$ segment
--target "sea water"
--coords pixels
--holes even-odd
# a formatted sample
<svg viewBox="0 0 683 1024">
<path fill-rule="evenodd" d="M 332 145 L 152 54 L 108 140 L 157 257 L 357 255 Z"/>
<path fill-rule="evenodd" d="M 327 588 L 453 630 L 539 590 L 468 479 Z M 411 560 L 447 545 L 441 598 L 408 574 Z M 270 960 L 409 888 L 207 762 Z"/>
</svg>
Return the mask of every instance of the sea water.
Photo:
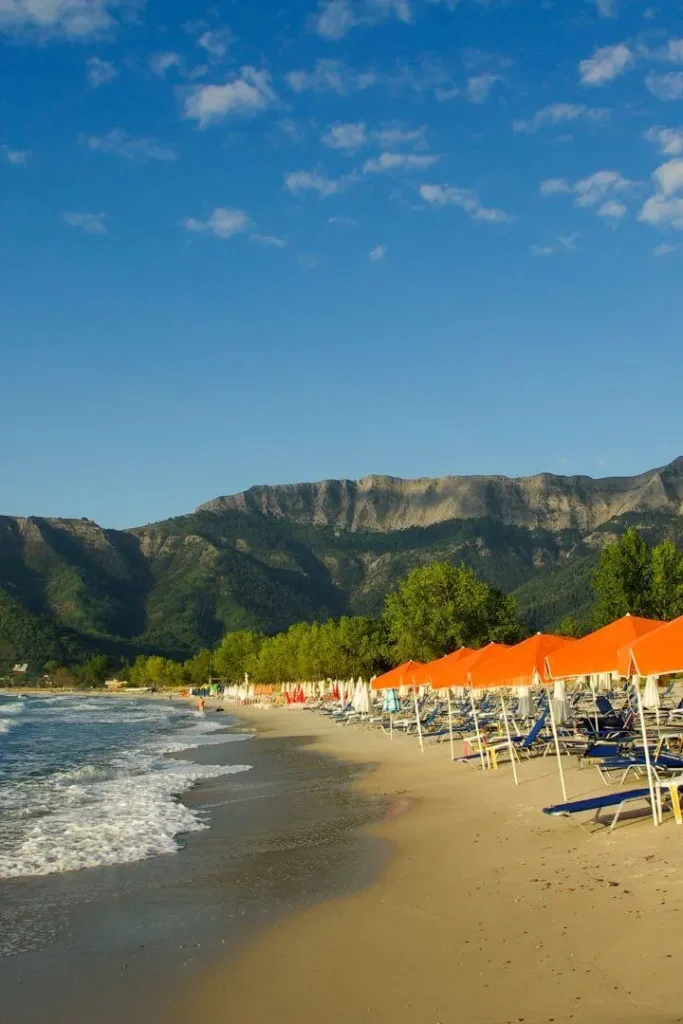
<svg viewBox="0 0 683 1024">
<path fill-rule="evenodd" d="M 0 879 L 45 875 L 131 862 L 178 851 L 182 834 L 211 827 L 205 813 L 187 808 L 177 797 L 203 779 L 248 771 L 250 764 L 199 764 L 168 755 L 208 744 L 239 740 L 222 731 L 226 723 L 208 719 L 181 702 L 135 698 L 58 695 L 18 697 L 0 695 Z"/>
</svg>

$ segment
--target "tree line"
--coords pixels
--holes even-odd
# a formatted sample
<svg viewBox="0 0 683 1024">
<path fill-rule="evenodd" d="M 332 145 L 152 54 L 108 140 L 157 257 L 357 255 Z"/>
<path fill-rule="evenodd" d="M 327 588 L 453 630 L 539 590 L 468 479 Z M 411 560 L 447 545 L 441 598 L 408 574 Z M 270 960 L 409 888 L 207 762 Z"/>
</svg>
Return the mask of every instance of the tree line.
<svg viewBox="0 0 683 1024">
<path fill-rule="evenodd" d="M 215 649 L 204 649 L 183 662 L 155 655 L 142 655 L 118 668 L 117 675 L 134 686 L 179 687 L 205 684 L 210 678 L 225 683 L 241 683 L 247 674 L 253 682 L 273 683 L 330 678 L 369 677 L 410 659 L 428 661 L 446 655 L 461 646 L 478 648 L 491 641 L 511 644 L 526 638 L 530 629 L 520 620 L 514 598 L 478 578 L 474 570 L 462 564 L 436 563 L 411 570 L 387 597 L 380 618 L 344 616 L 324 622 L 298 623 L 273 636 L 245 630 L 227 633 Z M 593 581 L 595 600 L 591 619 L 582 623 L 568 617 L 555 630 L 566 636 L 581 636 L 628 613 L 667 620 L 683 614 L 683 556 L 669 539 L 652 548 L 635 529 L 629 529 L 620 539 L 604 548 Z M 51 663 L 45 667 L 58 685 L 102 685 L 113 665 L 101 654 L 70 670 Z"/>
</svg>

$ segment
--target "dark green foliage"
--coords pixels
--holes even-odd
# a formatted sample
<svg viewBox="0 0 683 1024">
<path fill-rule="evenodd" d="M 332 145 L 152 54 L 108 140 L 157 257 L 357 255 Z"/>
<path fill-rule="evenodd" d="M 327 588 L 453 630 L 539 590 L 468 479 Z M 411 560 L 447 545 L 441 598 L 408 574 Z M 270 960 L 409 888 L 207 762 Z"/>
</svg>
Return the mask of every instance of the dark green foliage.
<svg viewBox="0 0 683 1024">
<path fill-rule="evenodd" d="M 464 565 L 456 566 L 449 563 L 435 563 L 429 566 L 414 569 L 387 598 L 384 615 L 388 630 L 394 663 L 399 663 L 413 659 L 425 662 L 444 656 L 459 647 L 480 647 L 489 642 L 512 643 L 523 639 L 524 631 L 517 618 L 515 600 L 477 578 L 473 570 Z"/>
</svg>

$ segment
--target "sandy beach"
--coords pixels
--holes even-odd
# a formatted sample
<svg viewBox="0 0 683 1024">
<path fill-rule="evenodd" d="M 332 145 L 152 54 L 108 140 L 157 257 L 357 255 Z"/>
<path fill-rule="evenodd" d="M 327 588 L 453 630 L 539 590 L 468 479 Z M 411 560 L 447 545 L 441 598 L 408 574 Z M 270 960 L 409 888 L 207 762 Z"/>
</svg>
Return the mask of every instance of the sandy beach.
<svg viewBox="0 0 683 1024">
<path fill-rule="evenodd" d="M 268 737 L 299 737 L 324 754 L 373 767 L 355 783 L 365 792 L 387 800 L 388 814 L 368 831 L 390 843 L 390 855 L 377 880 L 351 895 L 326 900 L 271 924 L 234 957 L 209 968 L 176 1005 L 177 1021 L 262 1023 L 275 1018 L 283 1024 L 339 1024 L 367 1020 L 391 1024 L 494 1024 L 510 1022 L 683 1022 L 677 952 L 683 935 L 682 831 L 668 819 L 656 830 L 648 818 L 589 835 L 559 819 L 545 818 L 539 808 L 559 800 L 557 769 L 552 757 L 525 762 L 520 769 L 521 786 L 515 790 L 509 766 L 488 774 L 449 761 L 448 744 L 429 746 L 421 756 L 417 740 L 336 725 L 322 716 L 302 711 L 236 708 L 236 713 Z M 569 797 L 597 792 L 601 785 L 596 771 L 566 764 Z"/>
</svg>

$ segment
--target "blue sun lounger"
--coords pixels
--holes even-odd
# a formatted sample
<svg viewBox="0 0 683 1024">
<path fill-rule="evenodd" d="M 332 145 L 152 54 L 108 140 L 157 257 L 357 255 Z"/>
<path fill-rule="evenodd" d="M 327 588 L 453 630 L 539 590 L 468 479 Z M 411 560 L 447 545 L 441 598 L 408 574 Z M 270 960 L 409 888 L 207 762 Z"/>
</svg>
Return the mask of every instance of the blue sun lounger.
<svg viewBox="0 0 683 1024">
<path fill-rule="evenodd" d="M 614 792 L 544 808 L 543 813 L 552 816 L 569 816 L 589 811 L 595 811 L 594 824 L 606 824 L 600 817 L 600 812 L 605 809 L 616 808 L 609 830 L 615 827 L 625 805 L 638 800 L 650 800 L 650 792 L 648 788 L 641 788 L 627 791 Z"/>
</svg>

